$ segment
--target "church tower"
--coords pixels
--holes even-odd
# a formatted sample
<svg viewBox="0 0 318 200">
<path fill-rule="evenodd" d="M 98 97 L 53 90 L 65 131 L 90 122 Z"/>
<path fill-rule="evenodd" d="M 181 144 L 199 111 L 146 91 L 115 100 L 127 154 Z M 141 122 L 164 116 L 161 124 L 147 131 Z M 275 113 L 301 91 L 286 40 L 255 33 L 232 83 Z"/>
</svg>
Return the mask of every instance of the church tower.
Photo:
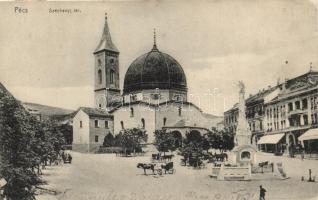
<svg viewBox="0 0 318 200">
<path fill-rule="evenodd" d="M 107 18 L 107 13 L 105 16 L 105 23 L 104 28 L 101 39 L 94 53 L 95 59 L 95 85 L 94 89 L 95 97 L 95 107 L 100 109 L 107 110 L 111 109 L 117 105 L 122 102 L 122 98 L 120 94 L 119 81 L 119 52 L 118 50 L 112 41 L 108 25 Z"/>
</svg>

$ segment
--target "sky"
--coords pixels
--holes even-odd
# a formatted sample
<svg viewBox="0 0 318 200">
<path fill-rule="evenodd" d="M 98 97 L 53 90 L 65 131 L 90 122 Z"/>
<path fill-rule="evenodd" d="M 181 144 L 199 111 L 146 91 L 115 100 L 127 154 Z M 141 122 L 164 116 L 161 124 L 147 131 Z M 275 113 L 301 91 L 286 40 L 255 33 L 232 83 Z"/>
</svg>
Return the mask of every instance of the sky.
<svg viewBox="0 0 318 200">
<path fill-rule="evenodd" d="M 151 50 L 153 43 L 153 28 L 157 29 L 157 45 L 159 50 L 172 56 L 180 63 L 186 74 L 189 100 L 199 106 L 205 112 L 220 115 L 238 101 L 238 81 L 242 80 L 246 86 L 247 96 L 287 78 L 292 78 L 307 72 L 312 61 L 314 70 L 318 70 L 318 31 L 317 1 L 293 0 L 289 1 L 283 0 L 254 1 L 250 0 L 162 1 L 115 1 L 93 2 L 0 2 L 0 80 L 19 100 L 54 106 L 75 109 L 81 106 L 94 106 L 94 59 L 93 52 L 101 37 L 104 24 L 104 13 L 108 12 L 108 22 L 113 41 L 120 52 L 120 87 L 122 88 L 125 74 L 129 66 L 135 58 Z M 49 9 L 80 9 L 79 13 L 49 13 Z M 15 7 L 27 8 L 28 13 L 15 13 Z"/>
</svg>

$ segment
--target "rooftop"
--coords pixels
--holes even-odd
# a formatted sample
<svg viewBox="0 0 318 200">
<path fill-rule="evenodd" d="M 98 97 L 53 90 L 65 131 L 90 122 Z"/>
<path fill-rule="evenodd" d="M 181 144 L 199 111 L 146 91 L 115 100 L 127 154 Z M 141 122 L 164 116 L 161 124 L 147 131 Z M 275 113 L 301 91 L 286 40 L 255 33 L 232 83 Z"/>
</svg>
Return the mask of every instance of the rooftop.
<svg viewBox="0 0 318 200">
<path fill-rule="evenodd" d="M 112 117 L 112 115 L 107 112 L 100 109 L 87 107 L 80 107 L 77 111 L 77 113 L 80 109 L 81 110 L 87 114 L 88 116 L 93 117 Z"/>
</svg>

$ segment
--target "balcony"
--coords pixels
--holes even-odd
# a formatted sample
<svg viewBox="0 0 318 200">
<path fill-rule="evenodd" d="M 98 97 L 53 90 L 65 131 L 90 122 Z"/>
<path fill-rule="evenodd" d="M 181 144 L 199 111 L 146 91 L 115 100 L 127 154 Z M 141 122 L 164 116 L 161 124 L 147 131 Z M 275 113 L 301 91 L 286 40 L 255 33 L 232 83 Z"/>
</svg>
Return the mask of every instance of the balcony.
<svg viewBox="0 0 318 200">
<path fill-rule="evenodd" d="M 286 132 L 296 131 L 299 130 L 308 129 L 312 127 L 313 127 L 315 126 L 308 124 L 310 125 L 303 125 L 295 126 L 291 126 L 287 128 L 276 130 L 268 130 L 267 129 L 266 134 L 272 134 Z"/>
<path fill-rule="evenodd" d="M 296 110 L 292 110 L 288 112 L 288 114 L 289 116 L 294 115 L 298 115 L 302 114 L 307 113 L 307 109 L 294 109 Z"/>
</svg>

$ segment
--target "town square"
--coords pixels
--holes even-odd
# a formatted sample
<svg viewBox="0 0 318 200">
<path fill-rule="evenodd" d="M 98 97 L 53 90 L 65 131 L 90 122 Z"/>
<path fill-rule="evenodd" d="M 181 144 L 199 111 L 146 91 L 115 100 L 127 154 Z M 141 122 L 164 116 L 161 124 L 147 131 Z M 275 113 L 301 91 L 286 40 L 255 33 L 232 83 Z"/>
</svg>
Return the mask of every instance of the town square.
<svg viewBox="0 0 318 200">
<path fill-rule="evenodd" d="M 182 2 L 177 0 L 169 2 L 160 1 L 138 2 L 33 2 L 23 4 L 3 2 L 0 10 L 5 19 L 0 24 L 3 34 L 0 61 L 0 200 L 89 200 L 141 200 L 218 199 L 231 200 L 300 199 L 313 200 L 318 198 L 318 61 L 317 57 L 318 45 L 318 1 L 288 1 L 272 0 L 267 2 L 239 1 L 196 1 Z"/>
</svg>

